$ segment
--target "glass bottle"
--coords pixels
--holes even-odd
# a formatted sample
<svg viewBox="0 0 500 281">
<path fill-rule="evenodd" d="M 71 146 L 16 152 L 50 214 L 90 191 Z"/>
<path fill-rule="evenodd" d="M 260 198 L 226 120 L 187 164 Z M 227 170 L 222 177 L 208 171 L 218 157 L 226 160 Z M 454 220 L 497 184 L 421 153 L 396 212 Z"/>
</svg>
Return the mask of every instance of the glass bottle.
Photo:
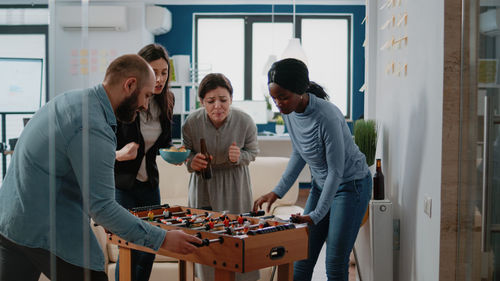
<svg viewBox="0 0 500 281">
<path fill-rule="evenodd" d="M 376 159 L 376 170 L 375 174 L 373 178 L 373 199 L 376 200 L 383 200 L 385 199 L 384 188 L 384 176 L 382 172 L 381 165 L 381 159 Z"/>
<path fill-rule="evenodd" d="M 212 175 L 211 163 L 211 159 L 210 155 L 207 150 L 206 143 L 204 138 L 201 138 L 200 141 L 200 153 L 204 155 L 207 162 L 207 167 L 203 169 L 200 171 L 202 178 L 206 180 L 211 179 Z"/>
</svg>

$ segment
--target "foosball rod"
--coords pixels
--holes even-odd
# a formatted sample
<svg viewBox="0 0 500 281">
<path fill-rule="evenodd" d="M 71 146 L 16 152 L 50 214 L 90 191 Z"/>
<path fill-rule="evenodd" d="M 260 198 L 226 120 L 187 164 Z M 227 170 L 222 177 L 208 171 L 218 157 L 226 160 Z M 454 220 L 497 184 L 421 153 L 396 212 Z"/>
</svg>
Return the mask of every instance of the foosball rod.
<svg viewBox="0 0 500 281">
<path fill-rule="evenodd" d="M 213 229 L 207 224 L 204 226 L 196 227 L 190 229 L 197 230 L 208 230 Z M 213 227 L 214 228 L 222 226 L 226 226 L 225 225 L 224 223 L 220 223 L 218 224 L 214 224 Z M 233 221 L 229 222 L 229 225 L 238 224 L 238 222 L 236 221 Z"/>
<path fill-rule="evenodd" d="M 198 232 L 198 233 L 194 235 L 196 237 L 202 240 L 202 243 L 200 244 L 192 242 L 190 243 L 198 247 L 208 246 L 212 243 L 218 243 L 223 244 L 225 238 L 221 237 L 213 239 L 207 239 L 209 238 L 201 239 L 201 233 Z"/>
<path fill-rule="evenodd" d="M 153 215 L 153 219 L 161 217 L 168 218 L 175 216 L 186 214 L 191 215 L 191 210 L 189 209 L 185 210 L 187 211 L 177 212 L 163 211 L 163 213 L 158 215 Z M 143 219 L 148 219 L 151 217 L 147 215 L 146 216 L 140 217 L 138 218 Z M 149 211 L 151 211 L 150 209 Z"/>
<path fill-rule="evenodd" d="M 224 234 L 222 233 L 231 234 L 233 232 L 245 229 L 247 227 L 245 226 L 240 226 L 242 227 L 229 228 L 229 227 L 223 230 L 220 230 L 210 231 L 210 233 L 219 234 Z M 260 222 L 259 224 L 248 225 L 248 230 L 261 227 L 261 226 Z M 262 227 L 266 227 L 270 226 L 269 223 L 265 222 L 262 226 Z"/>
</svg>

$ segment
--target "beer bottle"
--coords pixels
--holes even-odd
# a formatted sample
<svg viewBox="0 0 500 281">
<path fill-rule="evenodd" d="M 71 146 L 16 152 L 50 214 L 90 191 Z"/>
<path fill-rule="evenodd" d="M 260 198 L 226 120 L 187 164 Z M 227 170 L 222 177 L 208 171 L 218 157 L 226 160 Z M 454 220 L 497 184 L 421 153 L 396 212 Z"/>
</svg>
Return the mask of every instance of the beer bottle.
<svg viewBox="0 0 500 281">
<path fill-rule="evenodd" d="M 383 200 L 385 199 L 384 188 L 384 176 L 382 172 L 381 165 L 381 159 L 376 159 L 376 170 L 375 174 L 373 178 L 373 199 L 376 200 Z"/>
<path fill-rule="evenodd" d="M 200 153 L 204 155 L 205 156 L 205 160 L 208 162 L 207 167 L 203 169 L 200 171 L 202 178 L 206 180 L 211 179 L 212 175 L 211 162 L 210 155 L 207 150 L 206 143 L 204 138 L 201 138 L 200 141 Z"/>
</svg>

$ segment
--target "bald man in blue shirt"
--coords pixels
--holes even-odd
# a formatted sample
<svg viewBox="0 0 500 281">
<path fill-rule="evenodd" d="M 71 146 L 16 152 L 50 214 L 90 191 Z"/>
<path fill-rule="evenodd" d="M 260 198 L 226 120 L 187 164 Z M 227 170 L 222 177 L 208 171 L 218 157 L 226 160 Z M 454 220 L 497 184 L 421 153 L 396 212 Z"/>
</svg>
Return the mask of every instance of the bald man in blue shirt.
<svg viewBox="0 0 500 281">
<path fill-rule="evenodd" d="M 115 130 L 117 121 L 132 122 L 139 111 L 147 108 L 155 83 L 154 72 L 146 61 L 137 55 L 124 55 L 114 60 L 107 69 L 103 83 L 92 88 L 67 92 L 51 100 L 35 114 L 21 134 L 6 176 L 0 190 L 0 281 L 19 280 L 38 280 L 42 272 L 49 278 L 62 280 L 108 280 L 104 270 L 104 256 L 90 226 L 90 218 L 108 230 L 131 242 L 157 250 L 161 248 L 187 255 L 197 249 L 192 243 L 202 243 L 199 239 L 178 230 L 168 232 L 138 219 L 123 208 L 115 200 L 114 168 L 116 144 Z"/>
</svg>

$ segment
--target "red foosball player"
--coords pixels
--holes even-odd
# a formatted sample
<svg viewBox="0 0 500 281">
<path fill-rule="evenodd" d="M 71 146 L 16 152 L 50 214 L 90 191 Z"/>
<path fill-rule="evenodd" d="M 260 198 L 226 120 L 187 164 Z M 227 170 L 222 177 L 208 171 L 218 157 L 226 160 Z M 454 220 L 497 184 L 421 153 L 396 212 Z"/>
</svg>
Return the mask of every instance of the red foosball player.
<svg viewBox="0 0 500 281">
<path fill-rule="evenodd" d="M 240 214 L 237 219 L 238 223 L 238 224 L 242 225 L 244 222 L 244 218 L 240 215 L 242 214 Z"/>
<path fill-rule="evenodd" d="M 208 222 L 208 225 L 210 229 L 213 229 L 215 224 L 213 220 L 210 220 L 210 222 Z"/>
<path fill-rule="evenodd" d="M 228 217 L 226 216 L 223 222 L 225 227 L 229 227 L 230 223 L 230 221 Z"/>
</svg>

